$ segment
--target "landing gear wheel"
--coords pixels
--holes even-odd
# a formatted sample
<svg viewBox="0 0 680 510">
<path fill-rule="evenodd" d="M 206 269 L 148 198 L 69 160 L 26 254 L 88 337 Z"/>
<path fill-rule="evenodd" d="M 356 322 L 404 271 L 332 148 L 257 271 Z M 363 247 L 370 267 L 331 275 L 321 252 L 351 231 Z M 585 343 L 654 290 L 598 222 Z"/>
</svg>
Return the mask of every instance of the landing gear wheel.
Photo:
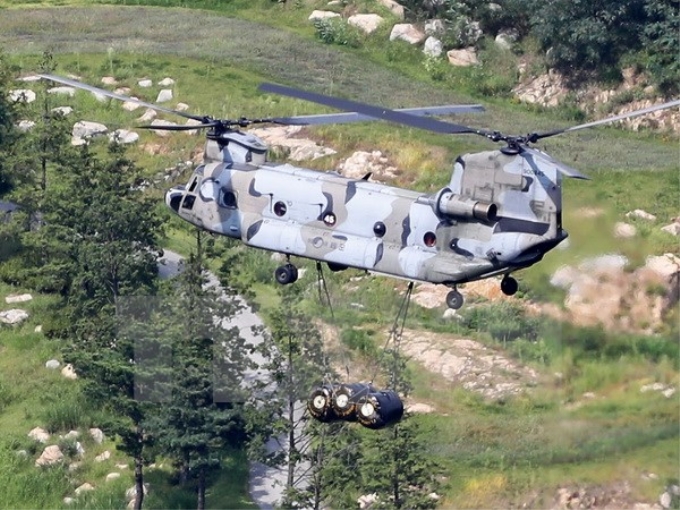
<svg viewBox="0 0 680 510">
<path fill-rule="evenodd" d="M 517 292 L 518 288 L 518 283 L 513 277 L 509 276 L 505 276 L 502 280 L 500 286 L 502 291 L 505 295 L 512 296 Z"/>
<path fill-rule="evenodd" d="M 289 263 L 278 267 L 275 271 L 275 278 L 278 283 L 282 285 L 285 285 L 293 283 L 297 280 L 298 276 L 298 271 L 296 267 L 292 264 Z"/>
<path fill-rule="evenodd" d="M 459 309 L 463 306 L 464 300 L 463 295 L 456 290 L 452 290 L 447 294 L 446 298 L 446 302 L 448 307 L 455 310 Z"/>
</svg>

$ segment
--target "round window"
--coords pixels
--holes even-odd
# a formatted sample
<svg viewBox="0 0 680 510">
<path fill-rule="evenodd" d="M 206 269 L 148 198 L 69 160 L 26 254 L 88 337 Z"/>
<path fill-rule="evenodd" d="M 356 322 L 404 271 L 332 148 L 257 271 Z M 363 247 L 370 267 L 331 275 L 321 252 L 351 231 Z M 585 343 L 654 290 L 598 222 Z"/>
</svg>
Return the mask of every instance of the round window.
<svg viewBox="0 0 680 510">
<path fill-rule="evenodd" d="M 287 207 L 285 203 L 281 201 L 279 201 L 274 204 L 274 212 L 276 215 L 280 217 L 285 215 L 287 211 Z"/>
<path fill-rule="evenodd" d="M 436 235 L 432 232 L 426 232 L 423 238 L 424 245 L 428 247 L 432 247 L 436 245 Z"/>
<path fill-rule="evenodd" d="M 374 234 L 378 237 L 382 237 L 385 235 L 386 231 L 386 227 L 384 223 L 379 221 L 380 222 L 376 222 L 373 228 L 373 230 Z"/>
</svg>

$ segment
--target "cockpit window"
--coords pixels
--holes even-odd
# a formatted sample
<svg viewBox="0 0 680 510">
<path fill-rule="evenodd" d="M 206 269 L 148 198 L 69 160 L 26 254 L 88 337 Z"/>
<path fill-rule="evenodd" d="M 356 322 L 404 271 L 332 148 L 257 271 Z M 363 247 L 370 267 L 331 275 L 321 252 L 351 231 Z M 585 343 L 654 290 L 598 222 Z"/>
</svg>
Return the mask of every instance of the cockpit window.
<svg viewBox="0 0 680 510">
<path fill-rule="evenodd" d="M 214 179 L 207 179 L 203 180 L 199 188 L 199 194 L 203 200 L 207 201 L 211 201 L 215 200 L 218 195 L 219 191 L 219 186 Z"/>
</svg>

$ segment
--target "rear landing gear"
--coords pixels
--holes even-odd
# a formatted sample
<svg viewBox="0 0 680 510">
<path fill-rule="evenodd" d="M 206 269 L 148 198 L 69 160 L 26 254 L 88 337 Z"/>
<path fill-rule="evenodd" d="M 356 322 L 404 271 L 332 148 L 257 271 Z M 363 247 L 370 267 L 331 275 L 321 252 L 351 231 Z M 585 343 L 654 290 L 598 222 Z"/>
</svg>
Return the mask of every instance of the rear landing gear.
<svg viewBox="0 0 680 510">
<path fill-rule="evenodd" d="M 464 300 L 463 296 L 457 289 L 453 289 L 447 294 L 446 298 L 446 302 L 448 307 L 455 310 L 459 309 L 463 306 Z"/>
<path fill-rule="evenodd" d="M 517 292 L 518 288 L 518 283 L 512 276 L 506 275 L 502 280 L 500 286 L 502 291 L 505 295 L 512 296 Z"/>
<path fill-rule="evenodd" d="M 297 267 L 290 263 L 280 266 L 276 269 L 274 274 L 277 282 L 282 285 L 285 285 L 293 283 L 298 280 L 298 272 Z"/>
</svg>

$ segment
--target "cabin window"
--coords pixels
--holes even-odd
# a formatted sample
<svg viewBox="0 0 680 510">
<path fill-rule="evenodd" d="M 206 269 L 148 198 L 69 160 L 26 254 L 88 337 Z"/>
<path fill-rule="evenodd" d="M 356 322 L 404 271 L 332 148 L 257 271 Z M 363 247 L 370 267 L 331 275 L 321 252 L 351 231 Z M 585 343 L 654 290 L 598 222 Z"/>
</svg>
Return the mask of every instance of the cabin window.
<svg viewBox="0 0 680 510">
<path fill-rule="evenodd" d="M 374 224 L 373 229 L 374 234 L 378 237 L 381 238 L 385 235 L 386 231 L 386 227 L 384 223 L 379 221 Z"/>
<path fill-rule="evenodd" d="M 196 198 L 194 195 L 186 195 L 182 204 L 182 208 L 190 210 L 192 209 Z"/>
<path fill-rule="evenodd" d="M 434 247 L 436 244 L 436 235 L 432 232 L 426 232 L 423 238 L 423 241 L 426 247 Z"/>
<path fill-rule="evenodd" d="M 228 189 L 222 188 L 221 195 L 220 206 L 233 209 L 237 208 L 237 196 L 235 192 Z"/>
<path fill-rule="evenodd" d="M 190 192 L 194 192 L 195 189 L 197 184 L 198 178 L 199 177 L 195 177 L 189 187 L 188 191 Z"/>
<path fill-rule="evenodd" d="M 285 203 L 281 201 L 277 201 L 274 205 L 274 209 L 273 207 L 274 212 L 277 216 L 281 217 L 285 215 L 287 211 L 287 207 Z"/>
<path fill-rule="evenodd" d="M 327 212 L 323 217 L 323 221 L 325 225 L 330 226 L 334 226 L 337 220 L 336 215 L 332 212 Z"/>
</svg>

